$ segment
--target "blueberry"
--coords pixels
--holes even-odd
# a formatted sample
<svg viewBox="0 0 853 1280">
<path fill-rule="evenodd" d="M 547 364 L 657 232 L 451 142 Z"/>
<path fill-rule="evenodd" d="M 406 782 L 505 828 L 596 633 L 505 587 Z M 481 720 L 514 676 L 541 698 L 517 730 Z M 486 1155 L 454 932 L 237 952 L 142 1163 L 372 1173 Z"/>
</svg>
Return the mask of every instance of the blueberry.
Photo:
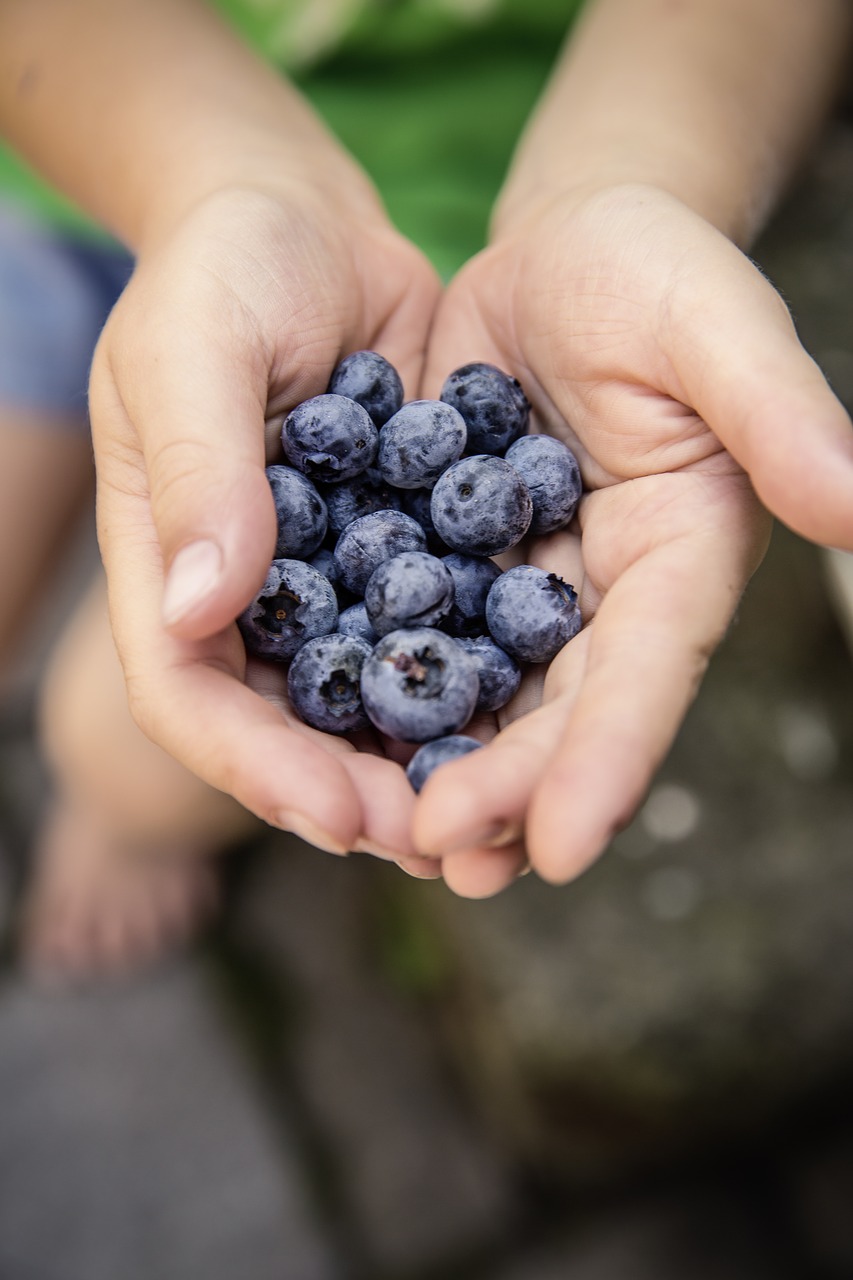
<svg viewBox="0 0 853 1280">
<path fill-rule="evenodd" d="M 374 629 L 368 616 L 364 601 L 359 601 L 344 609 L 339 613 L 337 628 L 341 634 L 357 637 L 365 641 L 372 647 L 380 637 Z"/>
<path fill-rule="evenodd" d="M 309 479 L 291 466 L 271 465 L 265 469 L 274 499 L 277 521 L 276 558 L 307 559 L 317 550 L 326 534 L 327 524 L 326 504 Z"/>
<path fill-rule="evenodd" d="M 491 364 L 476 362 L 465 365 L 451 373 L 441 390 L 440 399 L 456 408 L 465 420 L 468 432 L 468 450 L 473 453 L 502 454 L 510 444 L 527 430 L 530 406 L 519 382 Z"/>
<path fill-rule="evenodd" d="M 328 392 L 342 395 L 359 403 L 368 413 L 378 427 L 382 426 L 403 404 L 403 387 L 400 377 L 393 365 L 378 353 L 366 349 L 350 354 L 341 361 L 333 372 L 328 388 Z"/>
<path fill-rule="evenodd" d="M 415 400 L 404 405 L 385 425 L 380 435 L 377 464 L 384 478 L 391 484 L 402 489 L 414 489 L 431 486 L 449 465 L 460 458 L 465 448 L 467 433 L 464 419 L 452 406 L 433 400 Z"/>
<path fill-rule="evenodd" d="M 337 578 L 333 550 L 327 547 L 321 547 L 305 559 L 335 586 Z"/>
<path fill-rule="evenodd" d="M 506 571 L 497 578 L 489 593 L 486 604 L 486 618 L 490 634 L 498 645 L 519 661 L 534 662 L 549 662 L 581 628 L 581 617 L 574 588 L 556 575 L 530 565 L 521 565 Z"/>
<path fill-rule="evenodd" d="M 431 499 L 431 513 L 436 532 L 453 550 L 479 556 L 492 556 L 504 552 L 519 542 L 527 531 L 532 517 L 532 503 L 526 484 L 513 466 L 502 458 L 481 454 L 462 459 L 451 465 L 436 482 Z"/>
<path fill-rule="evenodd" d="M 449 570 L 440 559 L 421 551 L 411 551 L 402 553 L 380 564 L 371 576 L 365 588 L 364 603 L 368 617 L 378 635 L 383 635 L 403 627 L 436 627 L 449 611 L 454 597 L 454 581 Z"/>
<path fill-rule="evenodd" d="M 486 631 L 485 604 L 489 590 L 501 571 L 494 562 L 486 558 L 466 555 L 455 552 L 443 556 L 443 562 L 452 575 L 454 583 L 454 602 L 442 625 L 442 629 L 456 637 L 481 635 Z"/>
<path fill-rule="evenodd" d="M 335 485 L 325 486 L 323 492 L 328 514 L 328 526 L 333 533 L 340 534 L 353 519 L 381 510 L 400 509 L 402 496 L 384 479 L 374 466 L 352 479 Z"/>
<path fill-rule="evenodd" d="M 529 532 L 538 535 L 547 534 L 567 525 L 575 513 L 582 491 L 582 481 L 579 466 L 573 453 L 562 441 L 547 435 L 527 435 L 516 440 L 507 451 L 505 457 L 519 472 L 527 484 L 533 505 L 533 515 Z"/>
<path fill-rule="evenodd" d="M 334 556 L 333 550 L 327 546 L 320 548 L 305 561 L 318 570 L 331 584 L 335 592 L 339 610 L 347 608 L 353 601 L 353 594 L 346 589 L 340 580 Z"/>
<path fill-rule="evenodd" d="M 427 779 L 440 765 L 462 757 L 484 745 L 475 739 L 464 735 L 448 735 L 431 741 L 421 746 L 412 757 L 406 769 L 406 775 L 415 792 L 420 793 Z"/>
<path fill-rule="evenodd" d="M 343 733 L 367 727 L 370 723 L 361 702 L 360 681 L 362 667 L 372 647 L 361 639 L 336 633 L 310 639 L 299 649 L 290 666 L 287 679 L 288 692 L 293 708 L 304 722 L 317 729 L 334 733 Z"/>
<path fill-rule="evenodd" d="M 296 406 L 285 419 L 282 428 L 282 445 L 288 462 L 311 479 L 319 482 L 334 483 L 350 479 L 372 465 L 378 448 L 378 431 L 367 411 L 354 401 L 341 395 L 326 394 L 313 397 Z"/>
<path fill-rule="evenodd" d="M 261 592 L 237 620 L 247 651 L 251 654 L 288 661 L 308 639 L 332 632 L 337 624 L 338 610 L 334 589 L 328 580 L 316 569 L 302 561 L 287 558 L 273 560 Z"/>
<path fill-rule="evenodd" d="M 432 487 L 398 491 L 401 502 L 401 509 L 418 523 L 425 533 L 429 550 L 435 555 L 444 555 L 450 550 L 436 532 L 432 521 L 431 508 Z"/>
<path fill-rule="evenodd" d="M 357 518 L 340 534 L 334 552 L 337 571 L 344 587 L 358 595 L 362 595 L 370 577 L 380 563 L 406 550 L 426 551 L 426 537 L 419 525 L 404 513 L 391 510 L 384 510 Z"/>
<path fill-rule="evenodd" d="M 521 671 L 516 661 L 489 637 L 483 635 L 472 638 L 459 638 L 457 642 L 475 661 L 480 682 L 480 691 L 476 710 L 481 711 L 495 711 L 507 704 L 518 690 L 521 679 Z"/>
<path fill-rule="evenodd" d="M 383 733 L 403 742 L 421 742 L 455 733 L 468 722 L 476 706 L 479 684 L 474 661 L 452 638 L 433 628 L 413 628 L 391 632 L 378 642 L 362 669 L 361 690 L 365 708 L 373 724 Z"/>
</svg>

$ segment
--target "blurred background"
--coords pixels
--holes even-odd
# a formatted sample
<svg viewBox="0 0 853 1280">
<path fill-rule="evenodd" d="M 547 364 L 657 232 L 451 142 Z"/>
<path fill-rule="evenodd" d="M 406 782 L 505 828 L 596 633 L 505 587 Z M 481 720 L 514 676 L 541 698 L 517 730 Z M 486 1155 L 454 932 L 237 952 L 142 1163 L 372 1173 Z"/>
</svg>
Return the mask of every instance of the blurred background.
<svg viewBox="0 0 853 1280">
<path fill-rule="evenodd" d="M 646 805 L 603 860 L 577 883 L 559 891 L 528 877 L 492 902 L 470 903 L 368 858 L 334 859 L 274 833 L 232 862 L 224 913 L 197 947 L 131 979 L 54 990 L 30 981 L 15 967 L 14 932 L 28 837 L 46 788 L 32 744 L 33 691 L 49 616 L 36 620 L 34 645 L 0 716 L 0 914 L 6 939 L 0 969 L 0 1280 L 480 1280 L 829 1280 L 853 1275 L 853 668 L 845 611 L 833 603 L 836 563 L 780 527 Z M 754 255 L 790 304 L 802 337 L 849 408 L 853 403 L 853 122 L 840 115 Z M 89 531 L 76 552 L 81 583 L 95 551 Z M 79 572 L 71 566 L 60 589 L 73 596 Z"/>
</svg>

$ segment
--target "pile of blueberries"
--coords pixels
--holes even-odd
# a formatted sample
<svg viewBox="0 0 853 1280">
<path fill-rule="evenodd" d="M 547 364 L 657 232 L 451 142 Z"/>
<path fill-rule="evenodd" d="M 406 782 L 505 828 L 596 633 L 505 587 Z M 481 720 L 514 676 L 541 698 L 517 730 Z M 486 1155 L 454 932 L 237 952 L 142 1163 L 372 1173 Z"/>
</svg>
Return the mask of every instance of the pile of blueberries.
<svg viewBox="0 0 853 1280">
<path fill-rule="evenodd" d="M 449 375 L 438 399 L 405 402 L 398 371 L 378 353 L 358 350 L 335 368 L 327 392 L 302 402 L 283 420 L 282 445 L 287 464 L 266 468 L 279 522 L 276 551 L 262 590 L 237 621 L 249 654 L 288 663 L 288 692 L 294 710 L 309 726 L 342 734 L 371 726 L 402 742 L 422 744 L 406 771 L 416 791 L 436 766 L 481 745 L 461 732 L 475 712 L 498 710 L 519 688 L 522 663 L 548 662 L 582 626 L 576 591 L 558 576 L 527 564 L 502 572 L 491 558 L 513 548 L 526 534 L 547 534 L 570 523 L 583 488 L 577 461 L 565 444 L 547 435 L 528 434 L 530 405 L 518 381 L 489 363 L 469 363 Z"/>
</svg>

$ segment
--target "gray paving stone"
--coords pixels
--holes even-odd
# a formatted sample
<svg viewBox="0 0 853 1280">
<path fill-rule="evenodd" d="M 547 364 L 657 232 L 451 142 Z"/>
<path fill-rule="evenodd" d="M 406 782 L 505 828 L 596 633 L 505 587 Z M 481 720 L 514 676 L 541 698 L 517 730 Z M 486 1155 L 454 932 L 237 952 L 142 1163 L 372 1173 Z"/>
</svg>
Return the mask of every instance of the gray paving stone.
<svg viewBox="0 0 853 1280">
<path fill-rule="evenodd" d="M 17 980 L 7 980 L 0 992 L 0 1275 L 5 1280 L 236 1280 L 329 1280 L 338 1275 L 311 1214 L 295 1155 L 282 1147 L 244 1060 L 218 1019 L 203 975 L 196 963 L 181 959 L 135 980 L 68 993 L 46 993 Z"/>
<path fill-rule="evenodd" d="M 359 858 L 337 861 L 287 839 L 274 843 L 244 908 L 243 930 L 279 970 L 297 1002 L 299 1014 L 291 1046 L 296 1077 L 338 1171 L 342 1192 L 374 1266 L 387 1269 L 428 1267 L 501 1239 L 512 1218 L 512 1195 L 505 1161 L 479 1128 L 449 1080 L 425 1009 L 387 978 L 376 958 L 382 923 L 378 901 L 388 877 L 403 877 L 397 870 Z"/>
<path fill-rule="evenodd" d="M 13 868 L 9 851 L 0 841 L 0 940 L 4 939 L 10 924 L 10 919 L 12 900 L 13 878 Z"/>
<path fill-rule="evenodd" d="M 850 1212 L 853 1201 L 853 1129 L 849 1116 L 832 1137 L 823 1136 L 791 1159 L 785 1172 L 793 1210 L 792 1214 L 815 1261 L 815 1269 L 822 1268 L 827 1277 L 845 1277 L 853 1275 L 853 1219 Z"/>
<path fill-rule="evenodd" d="M 747 1211 L 736 1213 L 720 1196 L 711 1194 L 688 1201 L 678 1199 L 630 1207 L 588 1223 L 570 1237 L 543 1249 L 536 1249 L 493 1275 L 492 1280 L 778 1280 L 782 1272 L 773 1241 L 766 1248 L 760 1232 L 747 1219 Z"/>
<path fill-rule="evenodd" d="M 720 1141 L 781 1113 L 850 1064 L 853 1039 L 853 954 L 849 945 L 853 897 L 853 798 L 846 764 L 853 750 L 853 669 L 820 587 L 816 550 L 779 531 L 771 551 L 640 815 L 587 875 L 561 890 L 529 877 L 489 902 L 471 904 L 406 882 L 414 908 L 432 916 L 435 935 L 448 944 L 464 990 L 453 1028 L 459 1061 L 466 1064 L 506 1141 L 544 1167 L 556 1165 L 580 1178 L 602 1178 Z"/>
</svg>

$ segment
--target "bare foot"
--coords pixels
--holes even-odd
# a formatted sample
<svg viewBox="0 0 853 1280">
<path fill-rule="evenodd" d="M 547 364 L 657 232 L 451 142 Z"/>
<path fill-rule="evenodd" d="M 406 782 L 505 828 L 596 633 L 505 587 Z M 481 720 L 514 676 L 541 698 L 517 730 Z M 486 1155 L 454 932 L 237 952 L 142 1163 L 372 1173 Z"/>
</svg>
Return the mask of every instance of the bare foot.
<svg viewBox="0 0 853 1280">
<path fill-rule="evenodd" d="M 210 860 L 200 849 L 174 846 L 135 846 L 119 840 L 95 814 L 57 802 L 43 826 L 35 852 L 33 872 L 22 915 L 21 954 L 24 965 L 38 975 L 55 979 L 121 974 L 149 963 L 193 937 L 218 904 L 218 878 Z"/>
</svg>

